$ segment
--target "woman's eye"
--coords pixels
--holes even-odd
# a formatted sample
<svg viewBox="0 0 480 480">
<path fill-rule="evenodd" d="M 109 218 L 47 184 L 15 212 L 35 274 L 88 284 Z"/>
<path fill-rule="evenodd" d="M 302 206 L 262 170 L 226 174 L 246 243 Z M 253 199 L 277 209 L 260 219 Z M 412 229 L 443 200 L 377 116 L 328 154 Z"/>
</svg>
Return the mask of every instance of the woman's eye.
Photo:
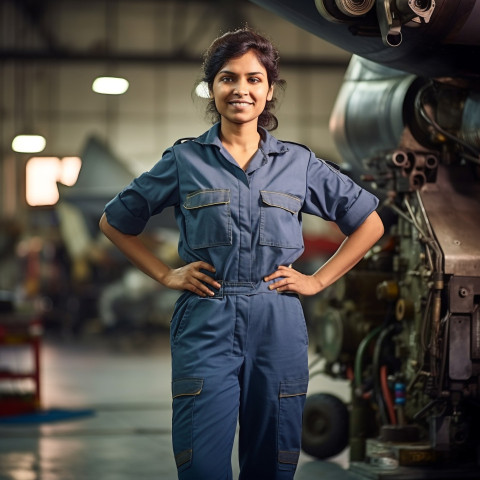
<svg viewBox="0 0 480 480">
<path fill-rule="evenodd" d="M 260 79 L 256 77 L 250 77 L 250 79 L 249 79 L 251 83 L 256 83 L 260 82 Z"/>
<path fill-rule="evenodd" d="M 231 77 L 223 77 L 219 80 L 221 80 L 221 82 L 230 82 L 232 80 Z"/>
</svg>

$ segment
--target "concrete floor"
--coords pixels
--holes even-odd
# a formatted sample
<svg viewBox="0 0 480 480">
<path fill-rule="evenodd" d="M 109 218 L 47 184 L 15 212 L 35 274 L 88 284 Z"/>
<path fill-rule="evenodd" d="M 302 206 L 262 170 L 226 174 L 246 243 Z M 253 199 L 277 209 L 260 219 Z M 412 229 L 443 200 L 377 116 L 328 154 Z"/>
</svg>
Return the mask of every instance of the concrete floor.
<svg viewBox="0 0 480 480">
<path fill-rule="evenodd" d="M 10 424 L 0 421 L 0 480 L 155 480 L 173 480 L 177 478 L 171 447 L 170 360 L 167 333 L 151 335 L 128 335 L 106 339 L 94 336 L 79 340 L 44 339 L 42 349 L 42 410 L 59 408 L 68 412 L 85 413 L 81 418 L 37 424 Z M 330 462 L 320 462 L 302 453 L 295 480 L 342 480 L 359 478 L 346 470 L 348 454 L 344 452 Z M 348 395 L 347 385 L 317 376 L 311 381 L 310 392 L 323 391 L 336 392 L 340 397 Z M 235 475 L 239 475 L 235 448 L 233 462 Z"/>
</svg>

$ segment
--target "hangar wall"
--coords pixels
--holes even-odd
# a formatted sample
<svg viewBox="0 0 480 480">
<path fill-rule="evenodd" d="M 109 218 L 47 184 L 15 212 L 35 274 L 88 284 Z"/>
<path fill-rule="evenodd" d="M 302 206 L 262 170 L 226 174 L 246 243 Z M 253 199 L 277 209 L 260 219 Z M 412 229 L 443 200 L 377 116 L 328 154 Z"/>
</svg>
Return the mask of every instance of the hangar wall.
<svg viewBox="0 0 480 480">
<path fill-rule="evenodd" d="M 29 155 L 12 153 L 11 142 L 14 136 L 27 130 L 43 135 L 48 142 L 42 156 L 80 156 L 87 137 L 94 135 L 104 140 L 134 175 L 148 168 L 159 158 L 163 150 L 178 138 L 198 135 L 208 128 L 201 102 L 192 95 L 194 85 L 199 76 L 202 52 L 219 33 L 246 23 L 268 35 L 278 46 L 282 59 L 282 73 L 287 82 L 286 92 L 278 110 L 280 126 L 276 133 L 279 138 L 307 144 L 320 156 L 339 160 L 328 131 L 328 119 L 350 55 L 246 1 L 191 1 L 119 0 L 43 2 L 16 2 L 7 0 L 0 4 L 0 113 L 0 167 L 1 177 L 0 214 L 21 216 L 24 208 L 24 165 Z M 125 95 L 111 96 L 94 93 L 91 88 L 94 77 L 105 74 L 123 76 L 131 83 Z"/>
</svg>

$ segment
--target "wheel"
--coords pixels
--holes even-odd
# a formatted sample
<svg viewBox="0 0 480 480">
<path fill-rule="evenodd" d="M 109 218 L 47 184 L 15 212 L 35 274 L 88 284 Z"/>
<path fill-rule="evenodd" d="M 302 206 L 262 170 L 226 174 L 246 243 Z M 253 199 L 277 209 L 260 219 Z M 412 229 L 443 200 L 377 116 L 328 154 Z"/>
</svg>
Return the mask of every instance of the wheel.
<svg viewBox="0 0 480 480">
<path fill-rule="evenodd" d="M 337 397 L 333 395 L 324 393 L 319 393 L 308 396 L 305 403 L 303 418 L 302 443 L 302 448 L 304 452 L 319 459 L 324 459 L 332 457 L 342 452 L 348 444 L 349 436 L 349 413 L 345 404 Z"/>
</svg>

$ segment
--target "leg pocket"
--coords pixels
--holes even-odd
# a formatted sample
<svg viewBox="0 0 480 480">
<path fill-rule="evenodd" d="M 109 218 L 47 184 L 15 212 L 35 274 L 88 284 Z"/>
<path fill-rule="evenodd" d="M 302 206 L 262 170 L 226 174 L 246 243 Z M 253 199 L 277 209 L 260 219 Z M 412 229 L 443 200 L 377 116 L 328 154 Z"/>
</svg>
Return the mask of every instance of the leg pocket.
<svg viewBox="0 0 480 480">
<path fill-rule="evenodd" d="M 281 382 L 279 394 L 279 411 L 278 434 L 278 469 L 285 470 L 295 471 L 297 466 L 300 453 L 301 443 L 302 423 L 303 409 L 306 397 L 308 382 L 308 378 L 302 378 L 300 379 Z"/>
<path fill-rule="evenodd" d="M 192 305 L 195 301 L 198 298 L 190 292 L 185 292 L 177 301 L 170 325 L 170 342 L 172 346 L 176 345 L 178 342 L 178 338 L 181 334 L 185 327 L 188 322 L 189 317 L 192 310 Z"/>
<path fill-rule="evenodd" d="M 307 328 L 304 313 L 303 308 L 297 294 L 291 294 L 287 293 L 282 295 L 290 296 L 294 297 L 293 301 L 295 310 L 297 314 L 294 318 L 298 318 L 298 326 L 301 337 L 302 336 L 304 344 L 308 346 L 309 341 Z"/>
<path fill-rule="evenodd" d="M 172 429 L 173 443 L 173 447 L 177 469 L 181 472 L 191 466 L 193 455 L 193 431 L 195 415 L 195 398 L 200 395 L 203 388 L 203 379 L 199 378 L 182 378 L 173 380 L 172 385 L 173 409 Z"/>
</svg>

